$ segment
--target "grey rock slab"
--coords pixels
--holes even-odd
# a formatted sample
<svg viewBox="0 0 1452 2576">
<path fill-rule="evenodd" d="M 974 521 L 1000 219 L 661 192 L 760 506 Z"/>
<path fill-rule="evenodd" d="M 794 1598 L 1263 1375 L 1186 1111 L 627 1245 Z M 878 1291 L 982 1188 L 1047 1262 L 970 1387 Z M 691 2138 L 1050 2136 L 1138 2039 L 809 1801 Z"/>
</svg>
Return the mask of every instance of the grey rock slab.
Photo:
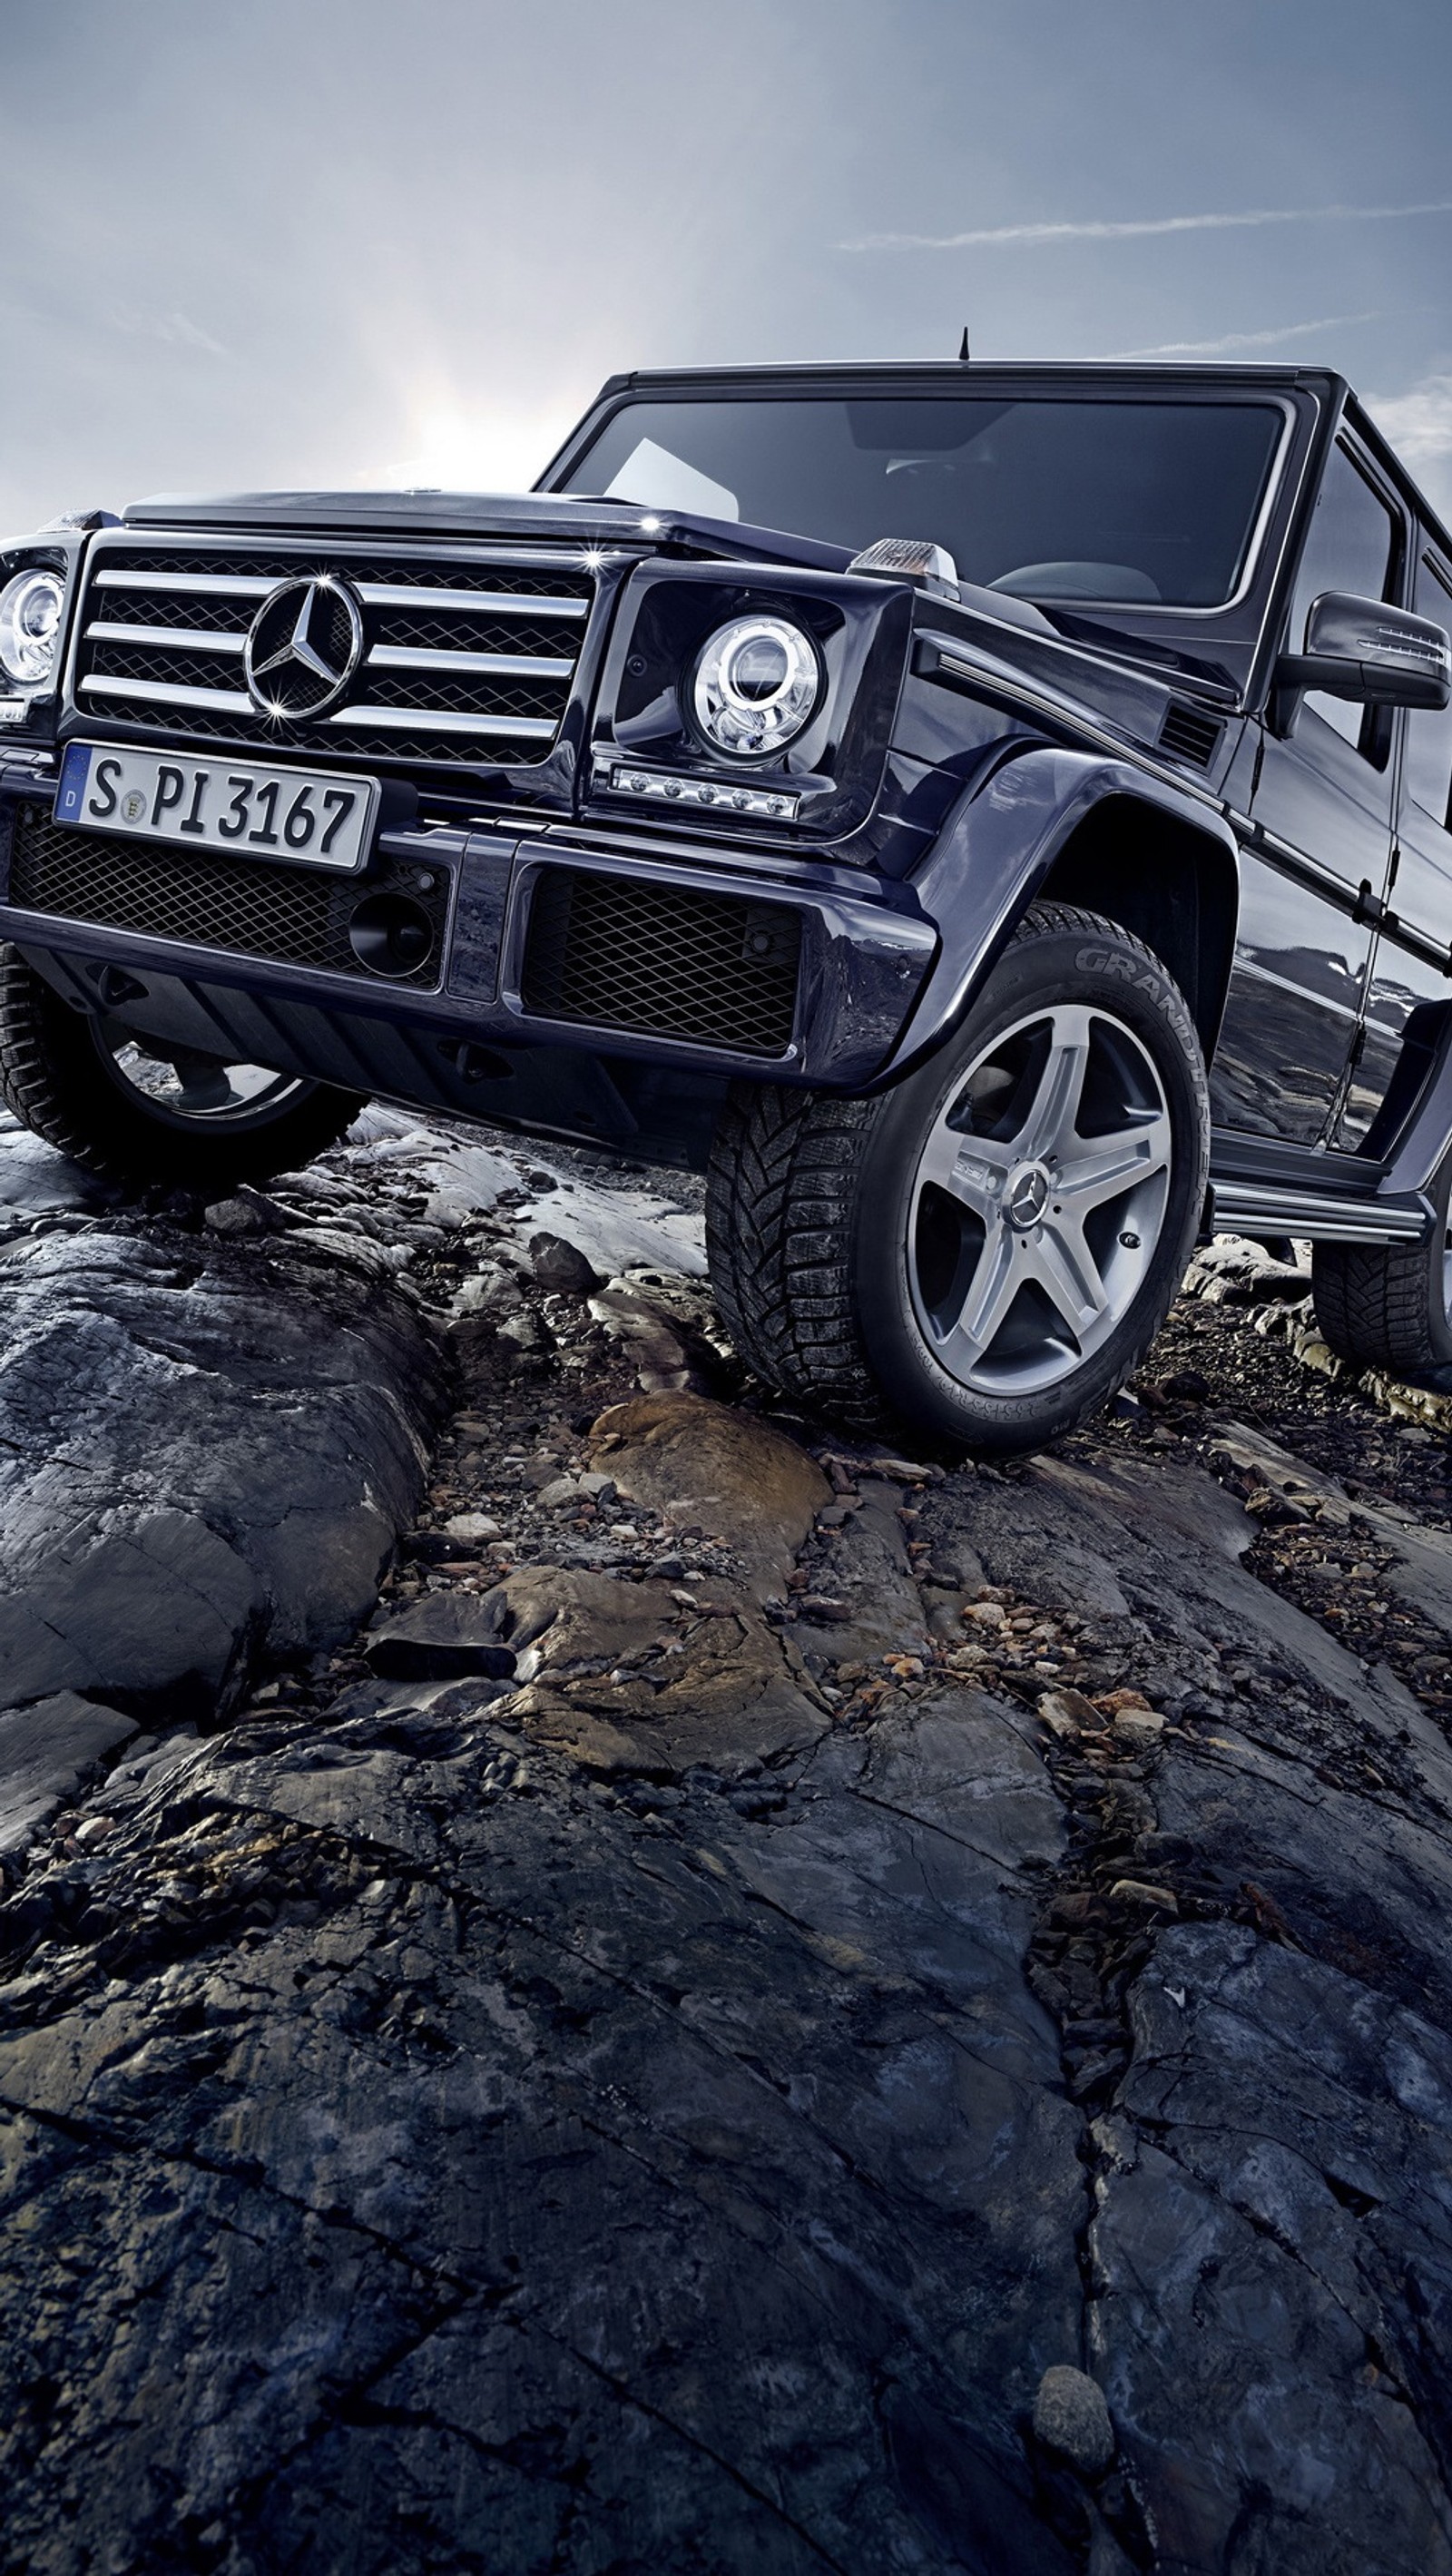
<svg viewBox="0 0 1452 2576">
<path fill-rule="evenodd" d="M 363 1646 L 368 1662 L 381 1677 L 403 1681 L 512 1675 L 516 1665 L 516 1652 L 501 1643 L 501 1630 L 507 1607 L 505 1594 L 498 1590 L 481 1596 L 464 1592 L 434 1592 L 400 1612 L 374 1619 Z"/>
<path fill-rule="evenodd" d="M 68 1691 L 23 1707 L 0 1711 L 0 1856 L 18 1850 L 75 1793 L 105 1759 L 125 1747 L 138 1733 L 137 1721 Z"/>
<path fill-rule="evenodd" d="M 361 2231 L 322 2219 L 243 2177 L 199 2170 L 185 2160 L 81 2144 L 22 2117 L 0 2114 L 0 2273 L 8 2325 L 8 2360 L 0 2361 L 7 2440 L 6 2558 L 38 2576 L 83 2576 L 101 2566 L 139 2576 L 172 2560 L 179 2533 L 229 2521 L 261 2462 L 293 2457 L 343 2391 L 365 2388 L 450 2308 L 450 2295 Z M 94 2249 L 74 2270 L 61 2308 L 53 2302 L 59 2213 L 74 2244 Z M 339 2572 L 357 2562 L 335 2550 L 336 2534 L 320 2534 L 310 2565 Z M 207 2387 L 202 2399 L 196 2367 L 203 2354 Z M 126 2330 L 126 2311 L 145 2324 Z"/>
<path fill-rule="evenodd" d="M 204 1236 L 156 1241 L 98 1227 L 82 1237 L 39 1237 L 0 1265 L 0 1639 L 8 1699 L 39 1698 L 67 1688 L 182 1715 L 227 1702 L 256 1652 L 284 1655 L 340 1642 L 372 1606 L 380 1564 L 414 1508 L 438 1399 L 438 1359 L 413 1310 L 385 1284 L 335 1263 L 293 1258 L 294 1236 L 264 1246 Z"/>
<path fill-rule="evenodd" d="M 1392 2010 L 1352 1979 L 1235 1926 L 1175 1927 L 1132 1994 L 1136 2049 L 1094 2218 L 1093 2354 L 1133 2476 L 1152 2503 L 1161 2566 L 1173 2571 L 1268 2566 L 1299 2576 L 1441 2576 L 1452 2566 L 1444 2351 L 1452 2316 L 1452 2201 L 1447 2182 L 1452 2131 L 1452 2041 L 1415 2014 Z"/>
<path fill-rule="evenodd" d="M 38 2576 L 84 2576 L 112 2492 L 154 2494 L 140 2539 L 160 2564 L 177 2514 L 206 2515 L 235 2562 L 356 2570 L 414 2565 L 424 2513 L 438 2564 L 593 2570 L 651 2551 L 660 2565 L 1069 2575 L 1078 2562 L 1039 2510 L 1019 2431 L 1041 2377 L 1078 2331 L 1079 2118 L 1058 2090 L 1056 2037 L 1022 1981 L 1029 1897 L 994 1860 L 857 1797 L 861 1744 L 810 1767 L 784 1828 L 755 1831 L 706 1790 L 656 1824 L 570 1795 L 571 1771 L 532 1776 L 487 1723 L 449 1759 L 303 1767 L 308 1749 L 285 1739 L 240 1758 L 220 1739 L 118 1821 L 106 1847 L 107 1903 L 119 1918 L 158 1926 L 138 1969 L 57 1939 L 0 1998 L 0 2091 L 11 2105 L 108 2142 L 81 2197 L 69 2138 L 9 2203 L 23 2274 L 0 2367 L 0 2421 L 23 2420 L 41 2338 L 86 2376 L 81 2414 L 63 2404 L 27 2433 L 21 2529 Z M 207 1916 L 258 1868 L 291 1869 L 321 1914 L 207 1941 Z M 64 2269 L 79 2215 L 115 2253 L 104 2264 Z M 79 2517 L 57 2511 L 81 2436 L 88 2498 Z M 176 2227 L 174 2279 L 155 2281 L 156 2211 Z M 128 2321 L 146 2298 L 145 2374 Z M 329 1779 L 355 1801 L 344 1825 Z"/>
<path fill-rule="evenodd" d="M 1154 1801 L 1161 1830 L 1184 1838 L 1230 1893 L 1251 1886 L 1265 1892 L 1280 1910 L 1292 1938 L 1322 1960 L 1355 1971 L 1378 1992 L 1404 2001 L 1420 1995 L 1452 2017 L 1452 1968 L 1442 1930 L 1452 1908 L 1452 1858 L 1447 1809 L 1421 1794 L 1410 1800 L 1338 1783 L 1311 1746 L 1297 1757 L 1227 1721 L 1170 1744 L 1154 1779 Z"/>
<path fill-rule="evenodd" d="M 967 1690 L 940 1692 L 924 1702 L 910 1729 L 880 1727 L 872 1735 L 868 1759 L 856 1785 L 857 1794 L 974 1848 L 1004 1868 L 1018 1870 L 1030 1863 L 1052 1868 L 1062 1859 L 1065 1843 L 1063 1812 L 1025 1718 L 983 1694 Z"/>
<path fill-rule="evenodd" d="M 814 1621 L 810 1610 L 799 1620 L 799 1641 L 830 1662 L 871 1662 L 887 1654 L 923 1654 L 928 1646 L 924 1602 L 911 1573 L 904 1526 L 899 1516 L 903 1488 L 879 1478 L 863 1478 L 859 1486 L 860 1504 L 838 1526 L 815 1589 L 842 1600 L 848 1614 L 842 1623 Z"/>
</svg>

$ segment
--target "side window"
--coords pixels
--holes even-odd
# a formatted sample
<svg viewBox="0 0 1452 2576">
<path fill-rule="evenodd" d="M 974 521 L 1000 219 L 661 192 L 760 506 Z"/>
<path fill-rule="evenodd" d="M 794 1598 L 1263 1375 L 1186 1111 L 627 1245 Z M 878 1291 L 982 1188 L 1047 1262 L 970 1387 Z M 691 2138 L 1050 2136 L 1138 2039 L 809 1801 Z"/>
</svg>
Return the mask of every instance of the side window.
<svg viewBox="0 0 1452 2576">
<path fill-rule="evenodd" d="M 1304 650 L 1306 622 L 1311 605 L 1323 592 L 1342 591 L 1377 600 L 1393 599 L 1400 570 L 1399 523 L 1340 444 L 1328 462 L 1296 584 L 1291 610 L 1288 649 L 1295 653 Z M 1372 710 L 1313 691 L 1304 703 L 1316 716 L 1373 759 L 1377 758 L 1381 733 Z"/>
<path fill-rule="evenodd" d="M 1452 803 L 1452 707 L 1442 711 L 1414 710 L 1407 717 L 1402 792 L 1444 829 L 1449 829 L 1449 807 Z M 1429 557 L 1418 564 L 1415 592 L 1415 611 L 1452 632 L 1452 576 L 1440 572 Z"/>
</svg>

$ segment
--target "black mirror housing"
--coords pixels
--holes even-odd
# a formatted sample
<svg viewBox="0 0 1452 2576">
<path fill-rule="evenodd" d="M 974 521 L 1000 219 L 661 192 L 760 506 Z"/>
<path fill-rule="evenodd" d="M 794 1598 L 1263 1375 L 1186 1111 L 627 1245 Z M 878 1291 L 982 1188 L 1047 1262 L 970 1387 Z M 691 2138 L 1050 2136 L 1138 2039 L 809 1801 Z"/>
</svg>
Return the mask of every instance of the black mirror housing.
<svg viewBox="0 0 1452 2576">
<path fill-rule="evenodd" d="M 1443 710 L 1452 698 L 1452 641 L 1444 628 L 1410 612 L 1352 594 L 1328 592 L 1315 599 L 1308 615 L 1304 653 L 1281 655 L 1274 672 L 1274 692 L 1281 701 L 1310 689 L 1362 704 Z"/>
</svg>

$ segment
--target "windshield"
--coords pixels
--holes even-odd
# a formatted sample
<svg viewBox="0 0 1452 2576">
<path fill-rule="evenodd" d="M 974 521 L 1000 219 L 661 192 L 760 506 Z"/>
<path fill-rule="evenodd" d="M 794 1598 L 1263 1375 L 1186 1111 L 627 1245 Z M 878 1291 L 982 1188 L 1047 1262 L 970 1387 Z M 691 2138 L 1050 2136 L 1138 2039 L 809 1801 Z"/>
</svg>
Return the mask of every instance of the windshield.
<svg viewBox="0 0 1452 2576">
<path fill-rule="evenodd" d="M 1204 609 L 1224 604 L 1238 587 L 1284 416 L 1273 402 L 1252 399 L 1179 400 L 824 397 L 655 401 L 628 403 L 606 423 L 562 489 L 794 533 L 859 550 L 884 535 L 928 539 L 948 548 L 963 579 L 1030 599 L 1139 603 Z"/>
</svg>

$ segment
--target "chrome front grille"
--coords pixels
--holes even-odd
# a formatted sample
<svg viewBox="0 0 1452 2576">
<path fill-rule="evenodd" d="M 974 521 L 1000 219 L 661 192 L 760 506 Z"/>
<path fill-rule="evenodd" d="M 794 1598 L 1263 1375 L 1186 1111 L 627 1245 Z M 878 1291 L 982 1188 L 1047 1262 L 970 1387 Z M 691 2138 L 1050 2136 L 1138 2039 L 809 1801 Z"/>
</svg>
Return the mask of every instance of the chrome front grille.
<svg viewBox="0 0 1452 2576">
<path fill-rule="evenodd" d="M 566 550 L 479 548 L 467 556 L 420 557 L 338 547 L 272 553 L 238 545 L 159 547 L 153 542 L 98 547 L 81 610 L 74 688 L 78 711 L 142 730 L 243 744 L 253 749 L 497 767 L 539 763 L 558 737 L 594 596 L 593 579 Z M 363 609 L 365 655 L 343 703 L 324 717 L 272 721 L 258 711 L 247 692 L 242 659 L 250 622 L 276 585 L 318 571 L 343 578 Z"/>
</svg>

